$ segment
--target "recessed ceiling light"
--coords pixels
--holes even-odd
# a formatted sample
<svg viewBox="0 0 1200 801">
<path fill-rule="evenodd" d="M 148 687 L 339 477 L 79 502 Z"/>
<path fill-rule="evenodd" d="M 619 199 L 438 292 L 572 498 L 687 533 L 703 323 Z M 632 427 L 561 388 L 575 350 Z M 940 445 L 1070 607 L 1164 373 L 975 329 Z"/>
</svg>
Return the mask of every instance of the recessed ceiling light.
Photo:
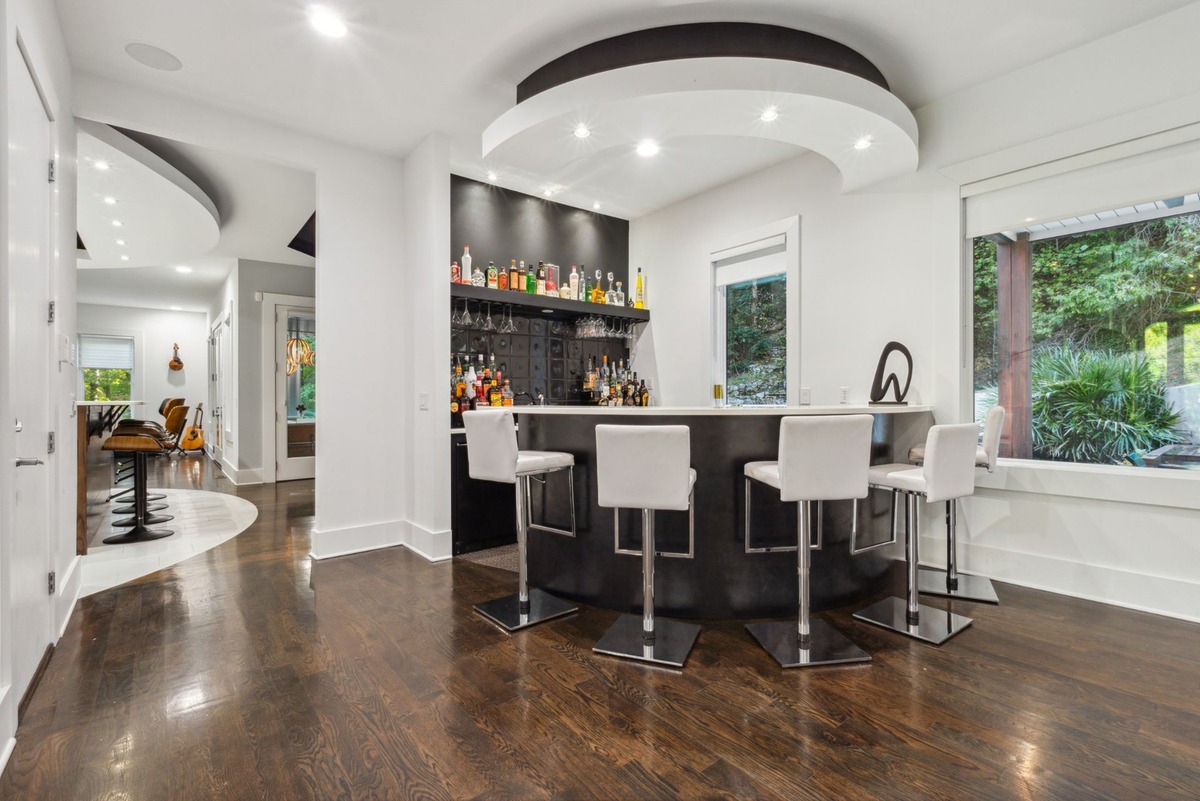
<svg viewBox="0 0 1200 801">
<path fill-rule="evenodd" d="M 601 204 L 599 201 L 595 201 L 592 206 L 593 210 L 597 210 L 601 209 Z"/>
<path fill-rule="evenodd" d="M 119 246 L 124 246 L 127 244 L 125 240 L 121 239 L 117 239 L 115 243 Z"/>
<path fill-rule="evenodd" d="M 551 197 L 554 193 L 553 189 L 549 187 L 543 188 L 543 195 L 547 197 Z"/>
<path fill-rule="evenodd" d="M 119 220 L 113 220 L 111 224 L 115 227 L 123 227 L 123 223 Z"/>
<path fill-rule="evenodd" d="M 114 205 L 118 202 L 116 198 L 110 196 L 103 198 L 103 202 L 108 205 Z"/>
<path fill-rule="evenodd" d="M 498 178 L 497 174 L 493 171 L 489 171 L 486 176 L 488 181 L 495 182 Z"/>
<path fill-rule="evenodd" d="M 659 153 L 660 147 L 658 143 L 650 138 L 642 141 L 637 145 L 636 151 L 639 156 L 646 157 L 651 157 Z"/>
<path fill-rule="evenodd" d="M 127 255 L 121 255 L 120 258 L 121 261 L 129 261 L 129 256 Z"/>
<path fill-rule="evenodd" d="M 769 122 L 776 120 L 779 115 L 778 108 L 775 106 L 768 106 L 760 115 L 760 121 Z"/>
<path fill-rule="evenodd" d="M 181 265 L 174 268 L 177 272 L 182 273 L 190 273 L 193 271 L 191 267 L 183 265 Z"/>
<path fill-rule="evenodd" d="M 177 71 L 181 69 L 182 63 L 176 56 L 161 48 L 148 44 L 135 42 L 126 45 L 125 51 L 131 58 L 145 66 L 162 71 Z"/>
<path fill-rule="evenodd" d="M 582 139 L 586 138 L 590 136 L 590 130 L 585 124 L 579 124 L 574 130 L 575 137 Z"/>
<path fill-rule="evenodd" d="M 340 17 L 326 6 L 315 5 L 310 7 L 308 11 L 310 23 L 316 30 L 324 35 L 338 39 L 347 33 L 347 27 Z"/>
<path fill-rule="evenodd" d="M 93 162 L 94 168 L 100 171 L 105 171 L 110 169 L 110 165 L 106 162 L 102 160 L 98 160 Z"/>
<path fill-rule="evenodd" d="M 857 150 L 864 150 L 872 146 L 873 142 L 872 137 L 868 136 L 863 136 L 854 142 L 854 148 Z"/>
<path fill-rule="evenodd" d="M 1028 217 L 1023 220 L 1027 223 L 1031 223 L 1033 222 L 1035 218 L 1033 217 Z"/>
<path fill-rule="evenodd" d="M 169 309 L 173 311 L 180 311 L 183 309 L 179 306 L 170 306 Z"/>
</svg>

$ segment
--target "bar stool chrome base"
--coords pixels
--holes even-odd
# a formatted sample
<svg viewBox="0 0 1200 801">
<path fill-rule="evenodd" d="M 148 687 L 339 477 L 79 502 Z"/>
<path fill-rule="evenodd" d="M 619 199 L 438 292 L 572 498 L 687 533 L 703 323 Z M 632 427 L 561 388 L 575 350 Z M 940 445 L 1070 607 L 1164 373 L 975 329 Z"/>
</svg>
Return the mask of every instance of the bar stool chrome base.
<svg viewBox="0 0 1200 801">
<path fill-rule="evenodd" d="M 172 536 L 174 532 L 169 530 L 153 529 L 147 529 L 143 526 L 138 526 L 122 534 L 111 536 L 101 540 L 105 544 L 129 544 L 160 539 Z"/>
<path fill-rule="evenodd" d="M 907 602 L 902 598 L 891 596 L 854 613 L 854 618 L 936 645 L 941 644 L 971 625 L 972 619 L 955 613 L 922 604 L 918 606 L 918 623 L 908 623 Z"/>
<path fill-rule="evenodd" d="M 921 594 L 933 595 L 994 604 L 999 604 L 999 599 L 991 581 L 985 577 L 958 573 L 956 579 L 956 587 L 948 587 L 946 571 L 930 568 L 921 568 L 918 573 L 918 587 Z"/>
<path fill-rule="evenodd" d="M 545 621 L 564 616 L 577 611 L 577 607 L 537 588 L 529 588 L 529 608 L 523 614 L 520 609 L 519 597 L 516 593 L 476 605 L 474 609 L 495 624 L 506 631 L 511 632 L 527 628 Z"/>
<path fill-rule="evenodd" d="M 699 625 L 677 621 L 655 618 L 655 639 L 647 641 L 643 637 L 643 617 L 638 615 L 622 614 L 593 648 L 593 652 L 602 654 L 679 668 L 683 667 L 701 630 Z"/>
<path fill-rule="evenodd" d="M 824 620 L 814 619 L 810 621 L 810 638 L 807 646 L 801 647 L 798 641 L 797 621 L 781 621 L 747 624 L 746 628 L 766 651 L 784 668 L 829 665 L 871 661 L 871 656 L 848 639 Z"/>
</svg>

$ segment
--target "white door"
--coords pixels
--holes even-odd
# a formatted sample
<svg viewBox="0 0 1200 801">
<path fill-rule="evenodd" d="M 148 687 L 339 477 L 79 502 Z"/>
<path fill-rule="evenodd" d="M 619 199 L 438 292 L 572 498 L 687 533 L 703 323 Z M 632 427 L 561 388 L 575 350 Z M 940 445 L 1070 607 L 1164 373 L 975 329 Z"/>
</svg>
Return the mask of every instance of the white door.
<svg viewBox="0 0 1200 801">
<path fill-rule="evenodd" d="M 47 454 L 50 425 L 50 332 L 48 323 L 51 201 L 48 167 L 51 157 L 51 122 L 23 60 L 18 57 L 12 67 L 14 90 L 9 100 L 11 122 L 9 191 L 10 195 L 9 238 L 9 309 L 12 332 L 8 338 L 10 375 L 4 376 L 16 421 L 15 450 L 2 468 L 12 472 L 13 529 L 7 534 L 11 539 L 11 563 L 7 568 L 12 613 L 13 683 L 16 698 L 24 695 L 52 638 L 52 596 L 48 590 L 52 520 L 50 499 L 51 457 Z"/>
<path fill-rule="evenodd" d="M 221 461 L 223 450 L 223 421 L 224 416 L 222 387 L 223 383 L 223 374 L 221 358 L 225 326 L 223 318 L 215 324 L 210 332 L 208 361 L 210 381 L 209 396 L 211 400 L 210 422 L 206 438 L 206 443 L 210 457 L 217 461 Z"/>
<path fill-rule="evenodd" d="M 276 422 L 276 481 L 315 478 L 316 420 L 315 389 L 316 379 L 316 344 L 315 311 L 313 307 L 278 305 L 276 310 L 275 348 L 276 356 Z"/>
</svg>

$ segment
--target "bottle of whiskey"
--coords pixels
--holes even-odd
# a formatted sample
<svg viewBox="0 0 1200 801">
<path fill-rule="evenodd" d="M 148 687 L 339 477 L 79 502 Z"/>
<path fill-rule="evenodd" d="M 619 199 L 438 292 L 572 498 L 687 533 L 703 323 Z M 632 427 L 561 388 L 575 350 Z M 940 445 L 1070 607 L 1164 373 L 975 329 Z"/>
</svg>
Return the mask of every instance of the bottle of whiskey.
<svg viewBox="0 0 1200 801">
<path fill-rule="evenodd" d="M 518 284 L 519 274 L 516 260 L 512 259 L 510 264 L 507 287 L 511 290 L 515 290 Z"/>
<path fill-rule="evenodd" d="M 645 308 L 644 299 L 644 287 L 641 267 L 639 267 L 637 272 L 636 285 L 634 295 L 634 307 L 640 309 Z"/>
<path fill-rule="evenodd" d="M 539 262 L 536 280 L 536 295 L 546 295 L 547 290 L 546 281 L 546 270 L 543 262 Z"/>
<path fill-rule="evenodd" d="M 502 405 L 506 407 L 513 407 L 514 394 L 508 379 L 504 379 L 501 392 L 502 394 Z"/>
<path fill-rule="evenodd" d="M 502 290 L 507 290 L 508 288 L 509 271 L 501 265 L 498 269 L 498 276 L 497 289 Z"/>
<path fill-rule="evenodd" d="M 498 271 L 494 262 L 489 262 L 486 275 L 487 277 L 487 287 L 493 289 L 498 289 Z"/>
<path fill-rule="evenodd" d="M 650 405 L 650 393 L 647 387 L 644 378 L 640 383 L 639 391 L 640 401 L 640 406 L 647 407 Z"/>
<path fill-rule="evenodd" d="M 524 260 L 521 259 L 518 274 L 518 281 L 510 286 L 510 289 L 514 291 L 522 292 L 526 291 L 527 272 Z"/>
</svg>

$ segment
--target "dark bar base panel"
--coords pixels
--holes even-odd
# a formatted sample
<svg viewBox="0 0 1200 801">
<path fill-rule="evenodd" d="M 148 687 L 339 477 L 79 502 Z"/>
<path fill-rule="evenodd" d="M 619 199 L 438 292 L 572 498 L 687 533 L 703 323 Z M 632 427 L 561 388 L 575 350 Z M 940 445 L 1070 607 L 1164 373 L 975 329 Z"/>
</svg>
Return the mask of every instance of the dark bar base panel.
<svg viewBox="0 0 1200 801">
<path fill-rule="evenodd" d="M 776 459 L 780 415 L 628 416 L 609 420 L 602 414 L 556 415 L 520 415 L 520 448 L 571 452 L 575 456 L 578 535 L 573 539 L 530 531 L 529 559 L 530 583 L 562 597 L 617 611 L 641 613 L 641 567 L 639 557 L 614 553 L 614 514 L 596 504 L 595 425 L 607 422 L 654 425 L 690 425 L 692 465 L 698 474 L 695 496 L 695 558 L 656 558 L 656 611 L 666 618 L 737 619 L 797 615 L 796 554 L 792 551 L 744 553 L 744 463 Z M 812 554 L 812 597 L 814 612 L 861 602 L 886 590 L 890 563 L 884 548 L 851 557 L 849 548 L 852 507 L 849 501 L 823 503 L 824 547 Z M 752 489 L 754 547 L 786 547 L 796 545 L 797 504 L 779 502 L 777 491 L 754 482 Z M 561 526 L 569 520 L 566 478 L 551 474 L 546 485 L 533 485 L 533 518 Z M 890 495 L 874 490 L 861 506 L 859 547 L 890 539 Z M 687 548 L 687 512 L 658 512 L 656 518 L 656 547 L 662 552 L 684 552 Z M 892 462 L 893 414 L 876 414 L 871 463 Z M 640 511 L 622 510 L 620 529 L 621 548 L 640 549 Z M 627 458 L 634 461 L 642 455 L 632 451 Z"/>
</svg>

